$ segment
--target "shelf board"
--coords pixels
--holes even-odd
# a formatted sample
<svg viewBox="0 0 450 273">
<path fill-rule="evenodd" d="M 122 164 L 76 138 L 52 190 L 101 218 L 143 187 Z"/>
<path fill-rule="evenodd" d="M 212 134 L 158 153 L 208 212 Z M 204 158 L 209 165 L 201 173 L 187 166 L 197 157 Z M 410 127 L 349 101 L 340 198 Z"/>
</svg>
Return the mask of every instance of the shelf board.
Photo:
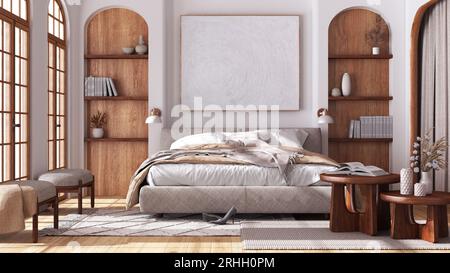
<svg viewBox="0 0 450 273">
<path fill-rule="evenodd" d="M 85 101 L 148 101 L 148 97 L 146 96 L 86 96 L 84 97 Z"/>
<path fill-rule="evenodd" d="M 387 54 L 389 55 L 330 55 L 329 58 L 331 60 L 337 60 L 341 59 L 345 60 L 352 59 L 362 59 L 360 60 L 369 59 L 373 59 L 388 60 L 393 58 L 393 55 L 391 54 Z"/>
<path fill-rule="evenodd" d="M 86 138 L 85 141 L 88 142 L 148 142 L 148 138 L 104 138 L 100 139 L 90 138 Z"/>
<path fill-rule="evenodd" d="M 95 59 L 100 60 L 104 59 L 107 60 L 111 60 L 118 59 L 116 60 L 123 59 L 147 59 L 150 57 L 147 55 L 127 55 L 123 54 L 107 55 L 99 55 L 87 54 L 86 56 L 85 54 L 85 59 L 90 60 Z"/>
<path fill-rule="evenodd" d="M 329 100 L 330 101 L 392 101 L 394 97 L 390 96 L 356 96 L 342 97 L 344 96 L 338 97 L 331 97 L 330 95 Z"/>
<path fill-rule="evenodd" d="M 329 142 L 336 143 L 355 143 L 374 142 L 382 142 L 389 143 L 393 142 L 393 139 L 391 138 L 376 138 L 360 139 L 342 138 L 331 138 L 330 137 Z"/>
</svg>

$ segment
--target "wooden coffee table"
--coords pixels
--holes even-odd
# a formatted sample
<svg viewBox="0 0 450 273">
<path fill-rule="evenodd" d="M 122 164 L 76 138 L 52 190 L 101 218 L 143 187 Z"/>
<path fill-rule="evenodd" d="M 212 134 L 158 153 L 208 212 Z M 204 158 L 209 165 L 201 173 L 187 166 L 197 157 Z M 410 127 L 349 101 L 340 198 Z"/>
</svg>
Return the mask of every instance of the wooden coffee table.
<svg viewBox="0 0 450 273">
<path fill-rule="evenodd" d="M 391 237 L 395 239 L 420 239 L 435 243 L 439 241 L 439 238 L 444 238 L 449 236 L 448 229 L 448 224 L 447 205 L 450 204 L 450 194 L 442 192 L 435 192 L 431 195 L 424 197 L 407 196 L 401 195 L 399 192 L 381 193 L 381 200 L 391 203 Z M 413 215 L 413 205 L 418 205 L 427 206 L 427 221 L 425 225 L 417 224 Z"/>
<path fill-rule="evenodd" d="M 373 236 L 377 234 L 378 230 L 389 230 L 389 208 L 388 204 L 379 200 L 379 193 L 389 191 L 389 185 L 399 183 L 401 177 L 397 174 L 393 174 L 377 177 L 370 177 L 343 175 L 336 175 L 322 174 L 321 181 L 332 183 L 332 193 L 330 223 L 330 230 L 334 232 L 353 232 L 358 231 Z M 361 196 L 364 207 L 364 212 L 358 212 L 355 208 L 355 185 L 360 187 Z"/>
</svg>

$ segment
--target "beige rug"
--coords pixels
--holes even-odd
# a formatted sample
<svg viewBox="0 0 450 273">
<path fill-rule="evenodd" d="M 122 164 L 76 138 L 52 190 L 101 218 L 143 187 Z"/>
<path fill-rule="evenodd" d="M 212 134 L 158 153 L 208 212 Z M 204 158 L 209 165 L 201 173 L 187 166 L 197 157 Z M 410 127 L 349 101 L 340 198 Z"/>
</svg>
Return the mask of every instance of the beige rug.
<svg viewBox="0 0 450 273">
<path fill-rule="evenodd" d="M 240 236 L 240 224 L 244 221 L 269 221 L 294 220 L 290 215 L 245 215 L 237 217 L 234 224 L 229 224 L 220 226 L 205 222 L 201 219 L 201 215 L 167 215 L 163 218 L 155 218 L 149 215 L 141 214 L 138 209 L 127 211 L 112 209 L 85 209 L 83 215 L 73 214 L 61 218 L 58 231 L 50 227 L 40 231 L 40 236 L 126 236 L 141 237 L 190 236 L 197 237 L 201 236 L 205 237 L 212 236 Z"/>
<path fill-rule="evenodd" d="M 360 233 L 334 233 L 329 230 L 329 221 L 324 221 L 246 221 L 241 224 L 241 238 L 244 249 L 249 250 L 376 250 L 450 250 L 450 238 L 442 239 L 440 243 L 434 244 L 420 240 L 394 240 L 390 238 L 388 232 L 384 232 L 378 236 L 373 237 Z"/>
</svg>

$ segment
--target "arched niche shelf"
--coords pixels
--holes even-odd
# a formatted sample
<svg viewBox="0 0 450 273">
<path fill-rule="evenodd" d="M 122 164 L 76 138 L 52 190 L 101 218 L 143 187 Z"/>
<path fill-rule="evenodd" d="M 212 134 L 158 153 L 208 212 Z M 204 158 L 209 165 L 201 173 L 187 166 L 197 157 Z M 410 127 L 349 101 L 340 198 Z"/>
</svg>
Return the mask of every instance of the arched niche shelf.
<svg viewBox="0 0 450 273">
<path fill-rule="evenodd" d="M 112 78 L 118 94 L 116 97 L 100 96 L 96 94 L 89 96 L 85 94 L 85 130 L 86 160 L 87 168 L 92 171 L 96 179 L 95 191 L 97 196 L 113 196 L 126 197 L 130 178 L 137 168 L 148 156 L 148 127 L 144 125 L 148 114 L 148 55 L 124 55 L 122 48 L 135 47 L 138 43 L 141 34 L 148 45 L 148 26 L 144 18 L 137 13 L 125 8 L 108 8 L 100 11 L 91 16 L 85 27 L 86 42 L 85 49 L 85 76 Z M 89 126 L 89 117 L 98 111 L 106 113 L 107 117 L 107 124 L 105 128 L 105 138 L 101 139 L 92 138 Z"/>
<path fill-rule="evenodd" d="M 393 138 L 369 137 L 363 138 L 356 134 L 350 137 L 349 130 L 352 120 L 359 120 L 361 116 L 389 116 L 389 109 L 391 100 L 389 78 L 390 61 L 393 57 L 390 53 L 390 31 L 388 23 L 377 13 L 364 8 L 351 8 L 341 12 L 334 17 L 329 26 L 329 86 L 328 90 L 329 100 L 329 111 L 336 123 L 329 126 L 329 156 L 339 162 L 348 162 L 357 161 L 366 164 L 379 166 L 386 170 L 390 170 L 390 144 Z M 351 95 L 347 97 L 331 97 L 332 88 L 341 88 L 342 77 L 344 73 L 349 73 L 351 77 L 352 89 Z M 380 55 L 373 55 L 372 48 L 376 46 L 380 48 Z M 377 35 L 377 44 L 370 39 L 375 31 Z"/>
<path fill-rule="evenodd" d="M 415 142 L 416 138 L 420 133 L 420 119 L 419 115 L 420 111 L 419 109 L 420 75 L 420 43 L 420 36 L 423 20 L 426 13 L 433 8 L 433 7 L 442 0 L 431 0 L 419 8 L 414 18 L 411 34 L 411 48 L 410 57 L 411 61 L 410 68 L 411 83 L 410 98 L 410 140 L 411 146 Z"/>
</svg>

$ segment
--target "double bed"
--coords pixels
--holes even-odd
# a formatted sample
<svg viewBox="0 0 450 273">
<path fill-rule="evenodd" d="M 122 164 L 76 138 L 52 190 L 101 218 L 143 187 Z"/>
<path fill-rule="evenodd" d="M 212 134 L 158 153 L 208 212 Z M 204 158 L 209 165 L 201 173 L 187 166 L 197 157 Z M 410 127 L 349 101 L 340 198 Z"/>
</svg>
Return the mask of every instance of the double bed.
<svg viewBox="0 0 450 273">
<path fill-rule="evenodd" d="M 284 177 L 278 168 L 248 164 L 221 164 L 217 162 L 192 163 L 186 162 L 168 162 L 152 165 L 148 170 L 139 186 L 139 203 L 141 212 L 148 214 L 177 213 L 226 213 L 232 206 L 236 207 L 239 213 L 329 213 L 330 205 L 331 189 L 329 185 L 320 182 L 320 173 L 332 171 L 337 167 L 330 164 L 323 164 L 319 161 L 306 164 L 287 164 Z M 319 154 L 323 151 L 321 145 L 322 139 L 320 129 L 284 129 L 282 133 L 301 139 L 303 149 Z M 164 149 L 170 148 L 172 140 L 168 131 L 164 131 L 162 137 L 165 141 L 162 145 Z"/>
</svg>

